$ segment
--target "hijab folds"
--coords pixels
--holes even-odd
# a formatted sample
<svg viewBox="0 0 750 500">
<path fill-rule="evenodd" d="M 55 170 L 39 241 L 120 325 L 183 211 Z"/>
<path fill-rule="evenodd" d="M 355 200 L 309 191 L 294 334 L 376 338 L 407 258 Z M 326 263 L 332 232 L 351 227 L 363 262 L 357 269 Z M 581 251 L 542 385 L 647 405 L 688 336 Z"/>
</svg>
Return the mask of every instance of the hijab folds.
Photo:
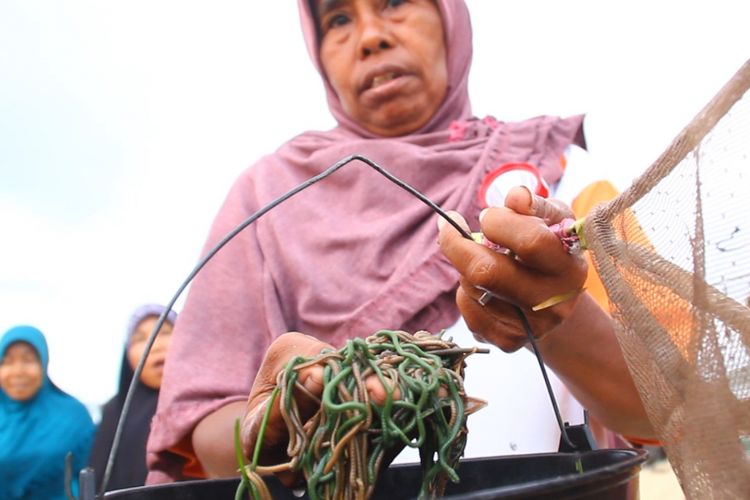
<svg viewBox="0 0 750 500">
<path fill-rule="evenodd" d="M 458 274 L 438 250 L 436 216 L 428 207 L 359 161 L 352 163 L 275 208 L 228 243 L 195 278 L 172 340 L 149 448 L 151 467 L 161 470 L 148 480 L 156 482 L 199 471 L 188 440 L 194 426 L 207 414 L 231 402 L 245 400 L 265 350 L 274 338 L 287 331 L 306 332 L 338 347 L 353 336 L 367 336 L 383 328 L 438 331 L 454 324 L 460 315 L 454 303 Z M 204 253 L 251 213 L 347 156 L 361 153 L 445 208 L 460 211 L 477 231 L 480 184 L 490 171 L 507 162 L 530 162 L 538 167 L 549 184 L 558 181 L 562 173 L 560 158 L 565 148 L 580 136 L 582 117 L 567 119 L 545 116 L 514 124 L 473 118 L 468 93 L 468 78 L 472 52 L 470 18 L 462 0 L 438 0 L 447 52 L 448 87 L 445 99 L 430 121 L 410 135 L 388 138 L 374 136 L 347 116 L 323 71 L 319 57 L 315 21 L 308 0 L 299 0 L 302 27 L 309 52 L 325 83 L 328 106 L 339 125 L 330 131 L 302 133 L 245 171 L 234 184 L 211 229 Z"/>
<path fill-rule="evenodd" d="M 45 499 L 65 499 L 64 480 L 64 460 L 68 452 L 73 452 L 73 474 L 74 480 L 87 461 L 95 426 L 86 408 L 78 401 L 58 388 L 49 378 L 47 370 L 49 356 L 46 340 L 41 331 L 31 326 L 16 326 L 5 333 L 0 341 L 0 357 L 4 357 L 8 348 L 17 342 L 26 342 L 37 351 L 43 371 L 43 380 L 41 388 L 30 400 L 18 401 L 12 399 L 0 389 L 0 498 L 9 500 L 34 498 Z"/>
</svg>

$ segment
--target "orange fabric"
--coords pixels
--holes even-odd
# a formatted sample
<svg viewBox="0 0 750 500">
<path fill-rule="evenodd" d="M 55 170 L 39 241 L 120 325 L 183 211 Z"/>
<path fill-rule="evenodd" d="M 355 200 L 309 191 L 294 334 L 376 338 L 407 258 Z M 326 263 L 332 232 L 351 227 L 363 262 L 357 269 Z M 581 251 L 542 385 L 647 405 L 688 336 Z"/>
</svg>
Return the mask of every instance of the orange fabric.
<svg viewBox="0 0 750 500">
<path fill-rule="evenodd" d="M 686 329 L 692 327 L 692 319 L 691 306 L 689 302 L 677 296 L 667 287 L 658 287 L 652 283 L 647 289 L 644 284 L 634 291 L 645 290 L 670 298 L 668 302 L 670 307 L 658 307 L 652 308 L 652 313 L 664 327 L 666 331 L 676 332 L 672 339 L 685 356 L 689 360 L 689 344 L 678 335 Z M 613 185 L 607 181 L 597 181 L 587 186 L 575 199 L 571 206 L 577 218 L 585 217 L 597 205 L 614 199 L 619 193 Z M 620 236 L 623 240 L 637 243 L 653 250 L 653 246 L 632 213 L 628 211 L 622 216 Z M 588 275 L 584 286 L 589 293 L 603 309 L 610 310 L 606 290 L 597 273 L 593 272 Z M 590 254 L 586 253 L 586 258 L 590 269 L 594 269 Z M 640 281 L 636 276 L 628 276 L 629 281 L 636 282 Z M 644 301 L 647 305 L 652 301 Z M 689 334 L 684 336 L 689 339 Z"/>
<path fill-rule="evenodd" d="M 577 218 L 585 217 L 596 205 L 612 200 L 620 193 L 610 182 L 603 180 L 588 185 L 575 199 L 572 203 L 572 208 Z M 584 285 L 587 291 L 603 309 L 610 310 L 607 292 L 597 272 L 590 272 Z M 661 446 L 661 442 L 657 440 L 626 436 L 625 439 L 634 444 L 640 445 Z M 674 311 L 666 311 L 658 316 L 665 319 L 673 316 Z M 594 269 L 590 254 L 586 252 L 585 257 L 589 265 L 589 269 Z M 647 241 L 645 234 L 638 228 L 640 239 Z"/>
<path fill-rule="evenodd" d="M 662 285 L 655 281 L 642 278 L 638 273 L 623 266 L 621 273 L 623 280 L 629 284 L 632 291 L 650 311 L 654 318 L 669 335 L 674 346 L 678 349 L 685 360 L 693 364 L 698 346 L 694 345 L 694 332 L 696 327 L 692 302 L 681 297 L 668 285 Z M 636 245 L 658 254 L 658 252 L 643 230 L 636 217 L 628 209 L 612 221 L 617 230 L 617 237 L 622 241 L 632 245 Z"/>
<path fill-rule="evenodd" d="M 572 202 L 572 208 L 577 219 L 586 216 L 592 208 L 599 204 L 610 200 L 614 198 L 619 194 L 616 188 L 609 181 L 603 180 L 588 185 Z M 590 272 L 584 285 L 587 291 L 603 309 L 609 310 L 609 305 L 606 290 L 597 273 Z M 586 252 L 585 257 L 589 265 L 589 269 L 594 269 L 590 254 Z"/>
<path fill-rule="evenodd" d="M 207 476 L 194 452 L 191 441 L 192 436 L 188 435 L 179 442 L 178 442 L 176 446 L 169 448 L 169 451 L 185 459 L 186 461 L 182 469 L 182 476 L 199 479 L 205 479 Z"/>
</svg>

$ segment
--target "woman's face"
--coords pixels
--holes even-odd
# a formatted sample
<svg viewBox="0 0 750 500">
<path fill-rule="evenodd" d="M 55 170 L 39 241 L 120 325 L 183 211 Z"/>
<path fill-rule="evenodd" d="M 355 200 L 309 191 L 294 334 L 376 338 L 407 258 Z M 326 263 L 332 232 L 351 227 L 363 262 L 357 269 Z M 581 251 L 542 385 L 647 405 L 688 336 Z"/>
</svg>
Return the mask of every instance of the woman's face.
<svg viewBox="0 0 750 500">
<path fill-rule="evenodd" d="M 439 11 L 433 0 L 317 0 L 316 6 L 321 36 L 320 55 L 323 68 L 346 113 L 369 131 L 381 136 L 397 136 L 411 133 L 426 124 L 441 105 L 447 90 L 448 75 L 442 22 Z"/>
<path fill-rule="evenodd" d="M 43 382 L 43 369 L 37 351 L 29 344 L 25 342 L 17 342 L 12 344 L 7 348 L 0 364 L 0 386 L 11 399 L 18 401 L 27 401 L 34 397 L 41 387 Z"/>
<path fill-rule="evenodd" d="M 162 381 L 164 364 L 168 347 L 171 340 L 171 336 L 173 327 L 170 323 L 165 322 L 159 332 L 145 363 L 140 379 L 145 385 L 153 389 L 159 389 Z M 131 367 L 135 370 L 145 349 L 146 342 L 151 332 L 158 321 L 158 317 L 150 316 L 140 322 L 132 336 L 130 342 L 127 352 L 127 358 Z"/>
</svg>

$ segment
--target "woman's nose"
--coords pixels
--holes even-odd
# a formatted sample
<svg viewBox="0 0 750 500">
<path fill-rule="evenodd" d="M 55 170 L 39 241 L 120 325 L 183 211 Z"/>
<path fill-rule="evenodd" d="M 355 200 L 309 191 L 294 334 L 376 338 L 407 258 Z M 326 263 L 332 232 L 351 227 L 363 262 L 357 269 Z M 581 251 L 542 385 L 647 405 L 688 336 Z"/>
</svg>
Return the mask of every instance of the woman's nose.
<svg viewBox="0 0 750 500">
<path fill-rule="evenodd" d="M 393 47 L 394 42 L 386 22 L 377 15 L 362 16 L 360 20 L 360 55 L 364 58 L 382 51 Z"/>
<path fill-rule="evenodd" d="M 170 341 L 170 337 L 167 335 L 161 335 L 161 334 L 157 336 L 152 347 L 151 352 L 157 352 L 166 351 L 169 345 Z"/>
</svg>

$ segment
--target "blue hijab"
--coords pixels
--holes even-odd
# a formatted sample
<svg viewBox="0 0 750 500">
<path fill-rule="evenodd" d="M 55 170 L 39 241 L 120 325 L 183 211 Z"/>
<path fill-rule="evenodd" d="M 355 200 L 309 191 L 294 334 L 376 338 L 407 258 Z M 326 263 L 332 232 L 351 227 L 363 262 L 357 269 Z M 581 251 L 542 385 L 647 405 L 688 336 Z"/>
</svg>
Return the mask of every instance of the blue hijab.
<svg viewBox="0 0 750 500">
<path fill-rule="evenodd" d="M 64 486 L 64 459 L 69 450 L 74 455 L 73 466 L 74 479 L 87 462 L 94 430 L 94 424 L 86 408 L 77 400 L 59 389 L 49 378 L 47 373 L 48 359 L 48 350 L 45 338 L 41 331 L 31 326 L 17 326 L 7 331 L 0 340 L 0 359 L 4 358 L 7 349 L 17 342 L 27 342 L 38 352 L 43 372 L 43 383 L 37 394 L 27 401 L 17 401 L 12 399 L 0 388 L 0 498 L 4 500 L 27 499 L 49 500 L 66 498 Z"/>
</svg>

